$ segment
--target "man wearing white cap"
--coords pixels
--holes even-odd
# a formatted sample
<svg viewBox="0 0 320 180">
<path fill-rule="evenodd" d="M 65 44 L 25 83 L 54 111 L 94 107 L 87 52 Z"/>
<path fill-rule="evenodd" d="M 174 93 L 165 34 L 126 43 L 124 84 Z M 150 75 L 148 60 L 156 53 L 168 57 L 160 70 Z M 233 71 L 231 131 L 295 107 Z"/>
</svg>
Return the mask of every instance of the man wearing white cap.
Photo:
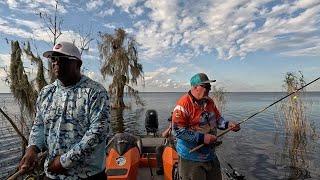
<svg viewBox="0 0 320 180">
<path fill-rule="evenodd" d="M 44 87 L 39 94 L 36 105 L 36 116 L 29 138 L 29 142 L 27 150 L 19 165 L 20 170 L 30 171 L 35 165 L 37 155 L 41 150 L 48 149 L 48 154 L 45 161 L 44 168 L 47 179 L 105 179 L 105 173 L 106 137 L 109 131 L 109 100 L 107 92 L 103 86 L 87 77 L 81 74 L 81 69 L 82 62 L 81 55 L 78 49 L 74 44 L 67 42 L 60 42 L 54 46 L 52 51 L 45 52 L 43 56 L 48 58 L 52 63 L 52 70 L 57 79 L 56 81 L 49 85 Z"/>
</svg>

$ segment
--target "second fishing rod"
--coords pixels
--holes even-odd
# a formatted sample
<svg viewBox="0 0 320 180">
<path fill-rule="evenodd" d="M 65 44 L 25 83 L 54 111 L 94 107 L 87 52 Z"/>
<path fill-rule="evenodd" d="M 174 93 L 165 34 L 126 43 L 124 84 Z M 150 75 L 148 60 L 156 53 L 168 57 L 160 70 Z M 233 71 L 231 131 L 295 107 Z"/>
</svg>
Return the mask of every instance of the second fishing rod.
<svg viewBox="0 0 320 180">
<path fill-rule="evenodd" d="M 276 101 L 269 105 L 264 108 L 263 108 L 250 116 L 244 119 L 237 123 L 237 125 L 239 125 L 247 121 L 255 116 L 260 113 L 263 112 L 272 106 L 276 104 L 286 98 L 296 93 L 302 89 L 315 82 L 320 79 L 320 76 L 312 81 L 306 84 L 299 88 Z M 189 153 L 195 152 L 196 151 L 205 145 L 206 144 L 201 144 L 190 150 Z M 217 138 L 221 137 L 232 130 L 232 128 L 230 128 L 226 130 L 217 135 Z"/>
</svg>

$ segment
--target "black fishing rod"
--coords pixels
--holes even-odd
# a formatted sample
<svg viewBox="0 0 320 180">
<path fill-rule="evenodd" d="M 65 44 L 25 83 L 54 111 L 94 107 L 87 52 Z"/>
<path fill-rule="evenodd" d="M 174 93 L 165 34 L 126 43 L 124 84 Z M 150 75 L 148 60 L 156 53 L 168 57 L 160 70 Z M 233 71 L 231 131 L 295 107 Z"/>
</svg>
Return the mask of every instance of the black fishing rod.
<svg viewBox="0 0 320 180">
<path fill-rule="evenodd" d="M 28 144 L 28 141 L 23 134 L 19 129 L 14 122 L 1 108 L 0 106 L 0 112 L 9 122 L 17 133 L 21 138 L 25 146 L 26 145 Z"/>
<path fill-rule="evenodd" d="M 263 108 L 257 112 L 253 114 L 247 118 L 242 120 L 243 121 L 238 122 L 237 125 L 239 125 L 247 121 L 258 114 L 265 111 L 267 109 L 279 102 L 295 93 L 306 87 L 311 84 L 320 79 L 320 77 L 319 77 L 314 80 L 308 83 L 285 96 L 274 102 L 268 106 L 264 108 Z M 198 150 L 199 149 L 205 145 L 203 144 L 200 145 L 190 150 L 189 153 L 191 153 Z M 230 131 L 232 130 L 232 128 L 228 128 L 228 129 L 224 131 L 218 135 L 216 136 L 219 137 L 220 137 L 224 135 Z"/>
</svg>

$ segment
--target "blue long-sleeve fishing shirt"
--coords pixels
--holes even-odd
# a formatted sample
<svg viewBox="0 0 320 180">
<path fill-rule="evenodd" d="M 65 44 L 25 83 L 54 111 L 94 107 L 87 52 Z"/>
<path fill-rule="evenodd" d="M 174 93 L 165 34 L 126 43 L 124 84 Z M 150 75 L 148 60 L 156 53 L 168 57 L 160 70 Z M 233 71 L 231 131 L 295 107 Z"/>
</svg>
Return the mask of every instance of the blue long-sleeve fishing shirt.
<svg viewBox="0 0 320 180">
<path fill-rule="evenodd" d="M 105 169 L 106 147 L 106 140 L 109 130 L 109 100 L 107 92 L 103 86 L 87 77 L 82 76 L 80 81 L 74 85 L 67 87 L 62 86 L 61 82 L 58 80 L 42 89 L 38 97 L 36 107 L 36 117 L 29 138 L 29 146 L 34 145 L 40 149 L 44 148 L 48 149 L 48 155 L 45 161 L 45 172 L 48 177 L 54 179 L 79 179 L 94 175 L 101 172 Z M 47 171 L 49 163 L 58 155 L 61 155 L 60 160 L 61 164 L 67 171 L 67 176 L 54 174 Z"/>
</svg>

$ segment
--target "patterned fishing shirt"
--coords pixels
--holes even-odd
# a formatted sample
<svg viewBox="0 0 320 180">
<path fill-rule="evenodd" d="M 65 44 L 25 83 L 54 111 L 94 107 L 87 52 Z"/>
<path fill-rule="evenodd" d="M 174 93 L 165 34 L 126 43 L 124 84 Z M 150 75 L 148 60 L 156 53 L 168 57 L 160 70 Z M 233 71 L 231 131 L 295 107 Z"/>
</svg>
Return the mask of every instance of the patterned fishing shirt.
<svg viewBox="0 0 320 180">
<path fill-rule="evenodd" d="M 42 89 L 38 97 L 36 107 L 36 117 L 29 138 L 29 146 L 36 145 L 39 149 L 48 148 L 48 154 L 44 166 L 46 175 L 50 178 L 55 179 L 79 179 L 94 175 L 103 171 L 105 167 L 106 149 L 106 139 L 109 132 L 109 100 L 107 92 L 103 86 L 87 77 L 82 75 L 81 80 L 74 85 L 66 87 L 62 86 L 61 82 L 58 80 Z M 61 155 L 60 160 L 61 164 L 67 171 L 67 176 L 55 174 L 47 171 L 48 167 L 48 163 L 52 161 L 57 155 Z"/>
</svg>

